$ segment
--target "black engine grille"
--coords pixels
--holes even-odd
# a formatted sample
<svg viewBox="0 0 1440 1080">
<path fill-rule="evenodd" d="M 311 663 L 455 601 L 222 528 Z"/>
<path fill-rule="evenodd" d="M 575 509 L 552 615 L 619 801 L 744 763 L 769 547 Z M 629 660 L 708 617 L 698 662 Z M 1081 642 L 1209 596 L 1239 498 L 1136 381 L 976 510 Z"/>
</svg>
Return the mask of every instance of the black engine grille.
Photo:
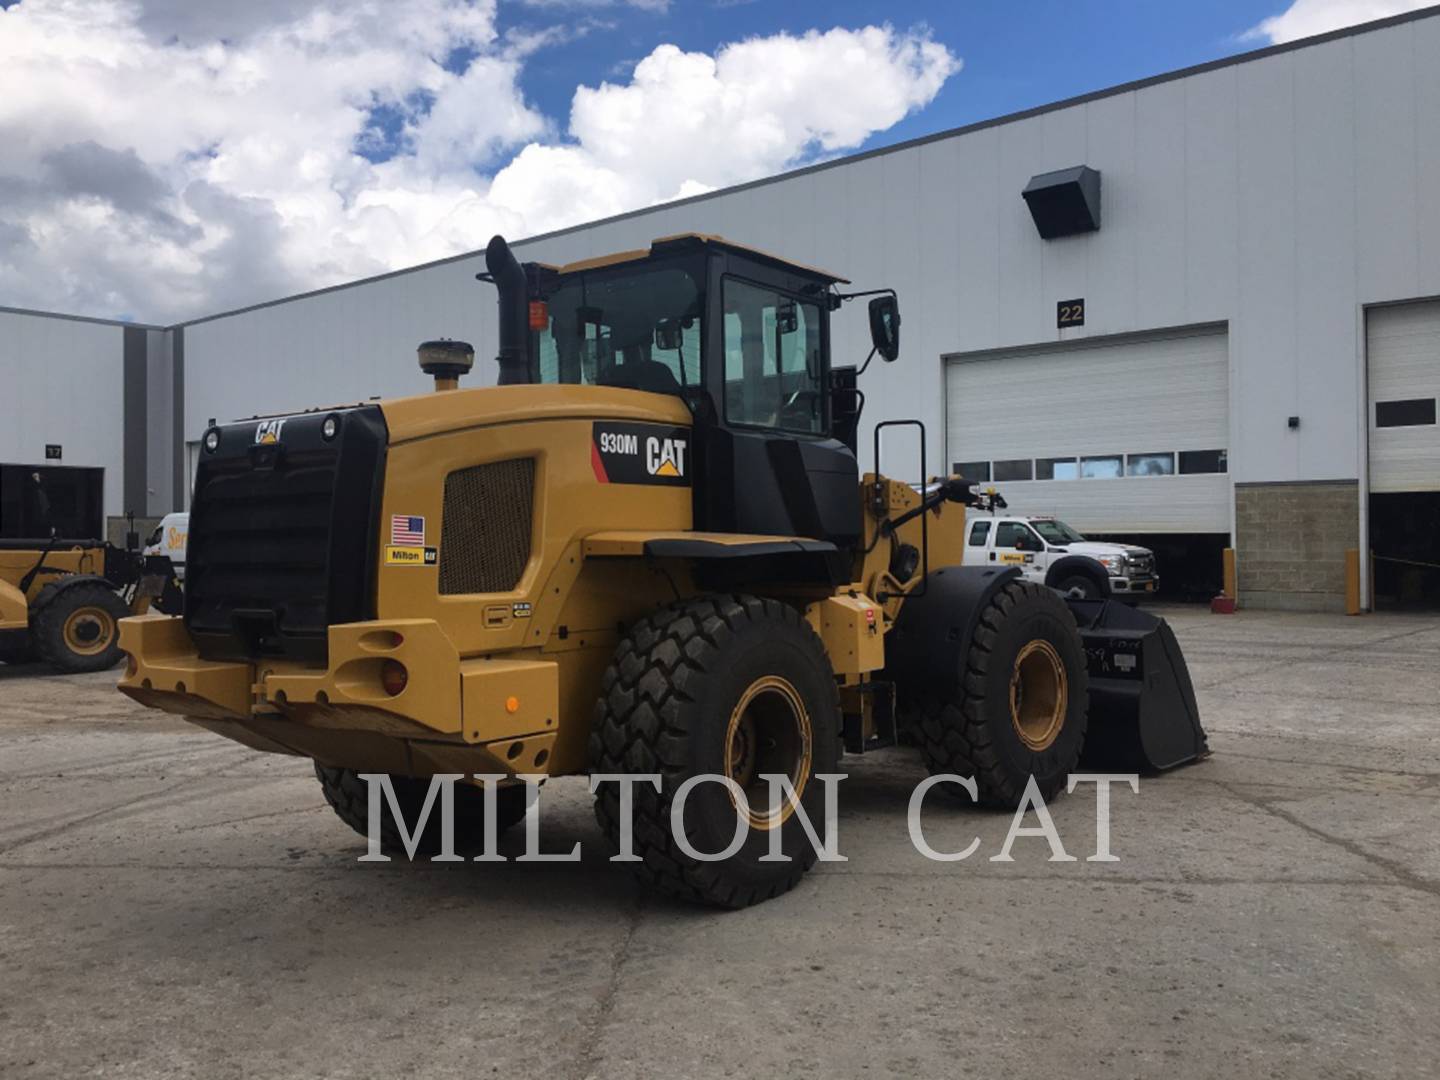
<svg viewBox="0 0 1440 1080">
<path fill-rule="evenodd" d="M 378 503 L 385 442 L 384 421 L 377 407 L 286 417 L 274 443 L 256 443 L 256 421 L 223 427 L 218 450 L 203 453 L 197 473 L 187 546 L 186 625 L 202 656 L 213 659 L 247 659 L 264 656 L 324 661 L 328 625 L 373 617 L 373 591 Z M 335 416 L 340 429 L 332 440 L 322 438 L 322 423 Z"/>
<path fill-rule="evenodd" d="M 439 578 L 439 588 L 442 595 L 507 592 L 516 588 L 530 557 L 535 459 L 519 458 L 481 465 L 449 473 L 445 482 Z"/>
</svg>

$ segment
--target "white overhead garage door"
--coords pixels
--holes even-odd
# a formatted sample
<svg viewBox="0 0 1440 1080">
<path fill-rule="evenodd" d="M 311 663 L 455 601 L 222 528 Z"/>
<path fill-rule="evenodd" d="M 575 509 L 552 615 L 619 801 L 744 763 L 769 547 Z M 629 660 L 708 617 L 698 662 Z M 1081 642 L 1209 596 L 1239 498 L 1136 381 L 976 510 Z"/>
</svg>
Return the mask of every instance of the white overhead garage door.
<svg viewBox="0 0 1440 1080">
<path fill-rule="evenodd" d="M 1440 394 L 1440 300 L 1369 309 L 1367 313 L 1367 359 L 1369 392 L 1370 486 L 1374 493 L 1440 491 L 1440 428 L 1436 421 L 1437 398 Z"/>
<path fill-rule="evenodd" d="M 992 481 L 1016 512 L 1058 515 L 1082 531 L 1120 533 L 1229 533 L 1231 489 L 1227 468 L 1229 441 L 1227 336 L 1223 326 L 1209 326 L 1151 336 L 1069 342 L 1053 346 L 947 357 L 947 444 L 950 467 L 974 479 Z"/>
</svg>

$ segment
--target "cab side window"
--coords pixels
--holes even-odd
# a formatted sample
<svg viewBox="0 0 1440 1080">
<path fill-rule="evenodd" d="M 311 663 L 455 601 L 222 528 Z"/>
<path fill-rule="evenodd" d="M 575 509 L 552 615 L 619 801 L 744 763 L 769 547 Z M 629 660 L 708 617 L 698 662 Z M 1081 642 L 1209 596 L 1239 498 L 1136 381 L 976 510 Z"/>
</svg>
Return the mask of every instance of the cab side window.
<svg viewBox="0 0 1440 1080">
<path fill-rule="evenodd" d="M 972 524 L 968 540 L 969 546 L 983 547 L 987 541 L 992 523 L 987 520 L 981 520 Z"/>
<path fill-rule="evenodd" d="M 738 279 L 726 278 L 724 284 L 725 414 L 731 423 L 780 429 L 805 434 L 823 434 L 825 429 L 820 307 Z"/>
<path fill-rule="evenodd" d="M 1017 522 L 1000 522 L 997 528 L 995 546 L 1003 548 L 1015 548 L 1017 540 L 1022 537 L 1032 540 L 1038 546 L 1035 535 L 1025 524 Z"/>
</svg>

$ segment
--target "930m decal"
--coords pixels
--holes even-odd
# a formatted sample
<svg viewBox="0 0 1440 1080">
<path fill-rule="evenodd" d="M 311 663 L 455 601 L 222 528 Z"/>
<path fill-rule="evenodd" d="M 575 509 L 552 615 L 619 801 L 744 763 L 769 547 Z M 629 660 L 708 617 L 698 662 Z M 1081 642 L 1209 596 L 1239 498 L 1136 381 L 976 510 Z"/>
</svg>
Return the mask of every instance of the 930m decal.
<svg viewBox="0 0 1440 1080">
<path fill-rule="evenodd" d="M 689 486 L 690 452 L 690 429 L 665 425 L 598 421 L 593 424 L 591 455 L 592 466 L 597 480 L 602 483 Z"/>
</svg>

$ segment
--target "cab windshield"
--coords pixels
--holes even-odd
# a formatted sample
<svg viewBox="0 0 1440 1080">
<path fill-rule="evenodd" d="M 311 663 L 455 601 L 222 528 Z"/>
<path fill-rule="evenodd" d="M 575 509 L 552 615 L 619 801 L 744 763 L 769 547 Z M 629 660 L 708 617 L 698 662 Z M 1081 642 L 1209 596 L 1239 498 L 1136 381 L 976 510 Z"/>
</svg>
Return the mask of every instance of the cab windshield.
<svg viewBox="0 0 1440 1080">
<path fill-rule="evenodd" d="M 689 269 L 675 264 L 615 272 L 578 274 L 564 280 L 548 298 L 548 315 L 545 328 L 534 332 L 539 381 L 543 383 L 613 386 L 675 394 L 701 383 L 703 290 Z"/>
<path fill-rule="evenodd" d="M 1063 544 L 1077 542 L 1083 542 L 1085 538 L 1071 527 L 1059 520 L 1033 520 L 1029 523 L 1048 543 L 1057 544 Z"/>
</svg>

